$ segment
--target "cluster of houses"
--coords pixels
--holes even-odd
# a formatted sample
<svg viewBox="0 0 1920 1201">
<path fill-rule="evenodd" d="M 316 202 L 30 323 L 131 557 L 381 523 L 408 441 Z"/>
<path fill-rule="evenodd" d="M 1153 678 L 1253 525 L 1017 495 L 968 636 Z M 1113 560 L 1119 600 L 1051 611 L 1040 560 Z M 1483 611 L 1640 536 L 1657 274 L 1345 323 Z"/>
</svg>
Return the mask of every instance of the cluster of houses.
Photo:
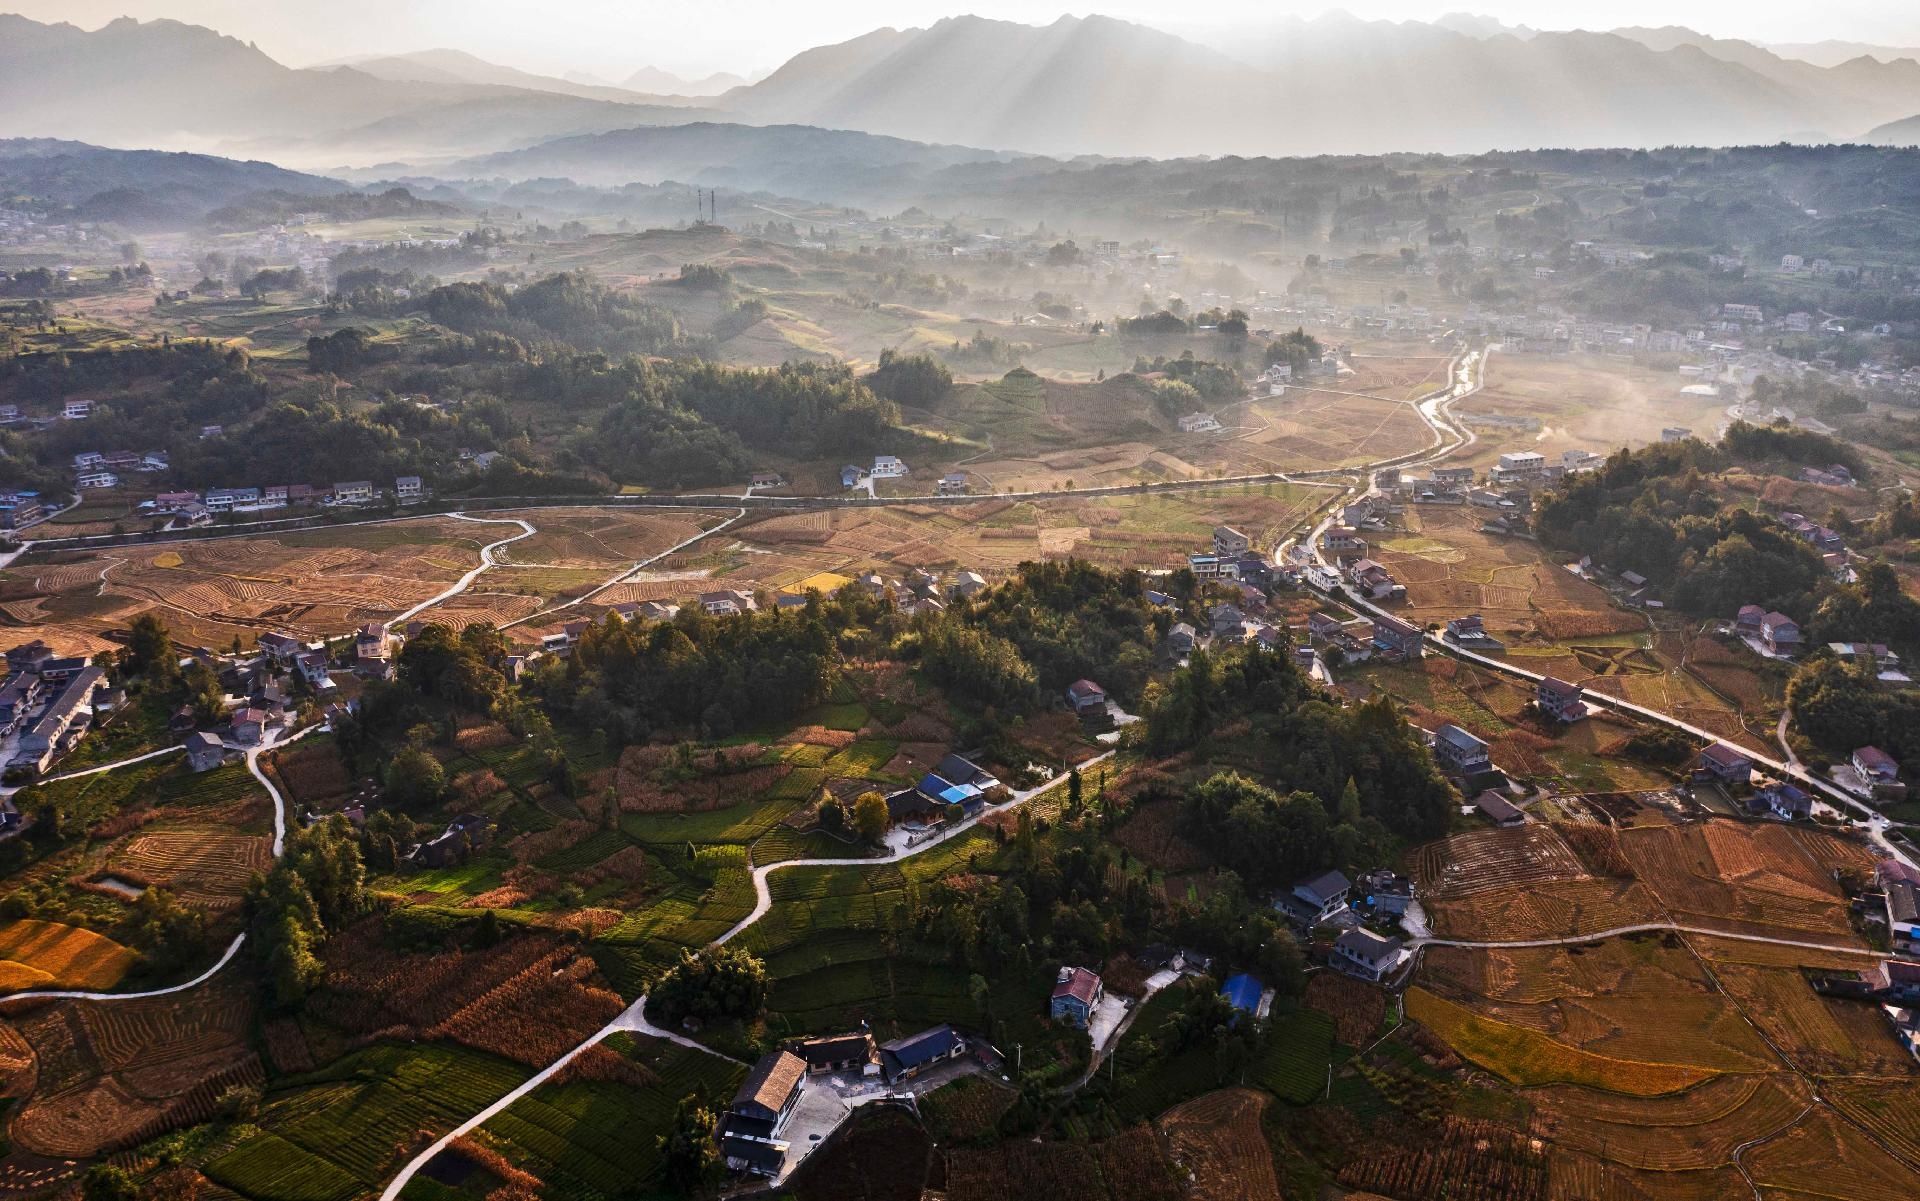
<svg viewBox="0 0 1920 1201">
<path fill-rule="evenodd" d="M 1326 611 L 1316 611 L 1309 616 L 1307 628 L 1311 647 L 1324 651 L 1337 651 L 1343 662 L 1358 663 L 1377 657 L 1386 662 L 1399 662 L 1421 658 L 1424 653 L 1424 633 L 1419 627 L 1389 614 L 1344 620 Z"/>
<path fill-rule="evenodd" d="M 1214 528 L 1210 550 L 1191 553 L 1187 557 L 1187 567 L 1197 580 L 1237 582 L 1243 585 L 1243 595 L 1258 591 L 1263 601 L 1266 587 L 1274 579 L 1275 569 L 1264 553 L 1252 548 L 1250 537 L 1233 527 L 1224 525 Z"/>
<path fill-rule="evenodd" d="M 370 480 L 338 482 L 328 487 L 301 484 L 209 489 L 204 492 L 178 491 L 161 493 L 139 507 L 171 516 L 173 525 L 183 527 L 208 524 L 215 513 L 268 510 L 299 506 L 360 507 L 375 504 L 384 495 Z M 427 499 L 428 492 L 420 476 L 397 476 L 391 495 L 396 504 L 412 504 Z"/>
<path fill-rule="evenodd" d="M 44 643 L 36 640 L 6 651 L 6 680 L 0 687 L 0 730 L 17 735 L 17 749 L 5 768 L 9 776 L 43 772 L 54 759 L 72 749 L 100 716 L 124 703 L 124 694 L 107 687 L 105 673 L 82 657 L 59 657 Z"/>
<path fill-rule="evenodd" d="M 715 1134 L 723 1161 L 731 1172 L 778 1180 L 783 1175 L 792 1143 L 787 1131 L 805 1092 L 821 1076 L 840 1076 L 880 1082 L 895 1090 L 939 1066 L 965 1057 L 973 1048 L 967 1037 L 945 1023 L 887 1043 L 877 1043 L 868 1029 L 795 1040 L 756 1061 L 718 1122 Z"/>
<path fill-rule="evenodd" d="M 1381 921 L 1398 920 L 1416 901 L 1413 880 L 1384 869 L 1363 876 L 1359 888 L 1340 871 L 1329 870 L 1296 882 L 1291 889 L 1274 895 L 1271 905 L 1305 933 L 1326 925 L 1341 928 L 1328 953 L 1328 964 L 1342 972 L 1370 982 L 1389 982 L 1411 958 L 1411 953 L 1399 939 L 1377 933 L 1362 923 L 1363 914 Z"/>
<path fill-rule="evenodd" d="M 76 488 L 82 490 L 117 487 L 121 474 L 130 473 L 148 474 L 168 470 L 170 465 L 168 452 L 161 450 L 151 450 L 143 453 L 123 450 L 104 453 L 90 451 L 77 454 L 72 458 Z"/>
<path fill-rule="evenodd" d="M 995 776 L 971 760 L 957 753 L 948 753 L 911 788 L 903 789 L 885 797 L 890 823 L 917 830 L 931 828 L 955 817 L 963 820 L 979 814 L 988 804 L 1006 799 L 1010 792 Z"/>
<path fill-rule="evenodd" d="M 1802 514 L 1795 512 L 1782 512 L 1777 518 L 1783 526 L 1821 553 L 1824 566 L 1834 578 L 1845 581 L 1850 578 L 1849 554 L 1843 537 L 1831 528 L 1817 524 Z"/>
<path fill-rule="evenodd" d="M 883 479 L 904 478 L 910 474 L 910 467 L 895 455 L 876 455 L 870 468 L 863 468 L 856 465 L 846 465 L 841 471 L 842 486 L 848 488 L 858 488 Z M 960 476 L 963 490 L 965 477 Z"/>
</svg>

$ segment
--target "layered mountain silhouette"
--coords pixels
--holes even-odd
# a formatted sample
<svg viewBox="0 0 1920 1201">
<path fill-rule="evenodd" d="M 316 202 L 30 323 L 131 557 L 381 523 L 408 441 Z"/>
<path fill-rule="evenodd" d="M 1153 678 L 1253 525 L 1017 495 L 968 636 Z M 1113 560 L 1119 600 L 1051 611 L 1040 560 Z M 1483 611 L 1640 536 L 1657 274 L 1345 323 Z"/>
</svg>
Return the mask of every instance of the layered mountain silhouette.
<svg viewBox="0 0 1920 1201">
<path fill-rule="evenodd" d="M 1434 23 L 1367 21 L 1339 14 L 1237 25 L 1198 42 L 1110 17 L 1065 17 L 1044 26 L 957 16 L 921 29 L 885 29 L 799 53 L 765 78 L 712 96 L 693 95 L 727 80 L 688 81 L 646 67 L 619 86 L 503 68 L 459 51 L 434 50 L 298 71 L 215 31 L 171 21 L 117 20 L 96 31 L 0 16 L 0 136 L 66 137 L 110 145 L 217 151 L 318 167 L 406 162 L 420 167 L 608 131 L 700 121 L 853 130 L 912 141 L 1064 156 L 1281 155 L 1601 146 L 1714 145 L 1846 139 L 1920 112 L 1920 61 L 1859 54 L 1828 66 L 1680 28 L 1551 33 L 1453 13 Z"/>
<path fill-rule="evenodd" d="M 190 153 L 108 149 L 77 142 L 49 139 L 0 139 L 0 194 L 48 211 L 69 212 L 84 220 L 109 220 L 135 227 L 197 221 L 211 211 L 261 193 L 316 197 L 336 195 L 351 189 L 336 180 L 290 171 L 269 163 L 241 161 Z"/>
<path fill-rule="evenodd" d="M 415 155 L 475 153 L 572 134 L 689 118 L 673 106 L 569 94 L 549 88 L 442 79 L 384 78 L 350 67 L 296 70 L 277 62 L 251 45 L 198 26 L 165 20 L 143 22 L 122 18 L 93 31 L 0 14 L 0 137 L 62 137 L 100 144 L 265 155 L 300 166 Z"/>
</svg>

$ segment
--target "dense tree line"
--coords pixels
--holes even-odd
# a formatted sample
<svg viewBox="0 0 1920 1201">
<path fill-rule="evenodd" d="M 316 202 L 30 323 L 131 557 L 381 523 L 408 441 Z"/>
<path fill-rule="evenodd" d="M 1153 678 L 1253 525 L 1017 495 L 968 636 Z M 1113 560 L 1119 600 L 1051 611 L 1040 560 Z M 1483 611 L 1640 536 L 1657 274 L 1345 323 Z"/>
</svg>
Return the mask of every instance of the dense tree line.
<svg viewBox="0 0 1920 1201">
<path fill-rule="evenodd" d="M 1910 690 L 1889 691 L 1879 688 L 1867 664 L 1849 665 L 1823 653 L 1815 656 L 1796 671 L 1786 694 L 1798 730 L 1834 759 L 1843 759 L 1862 746 L 1877 746 L 1895 758 L 1909 776 L 1920 771 L 1920 695 Z"/>
<path fill-rule="evenodd" d="M 356 837 L 346 818 L 335 815 L 330 820 L 289 833 L 285 853 L 264 877 L 256 877 L 246 896 L 250 951 L 266 972 L 274 1004 L 284 1008 L 297 1007 L 321 980 L 324 968 L 319 954 L 327 938 L 366 909 L 365 874 Z"/>
<path fill-rule="evenodd" d="M 1726 616 L 1748 602 L 1779 609 L 1805 620 L 1826 574 L 1820 555 L 1807 543 L 1770 518 L 1739 508 L 1725 508 L 1705 477 L 1729 465 L 1733 452 L 1745 457 L 1772 457 L 1785 448 L 1808 449 L 1800 439 L 1821 437 L 1798 431 L 1765 430 L 1736 423 L 1723 449 L 1691 440 L 1617 452 L 1597 471 L 1572 476 L 1536 504 L 1536 528 L 1543 543 L 1571 554 L 1585 554 L 1615 571 L 1635 571 L 1668 591 L 1668 603 L 1685 611 Z M 1816 448 L 1826 461 L 1841 461 L 1830 438 Z"/>
<path fill-rule="evenodd" d="M 1272 829 L 1279 832 L 1294 817 L 1291 794 L 1306 793 L 1316 798 L 1330 820 L 1348 824 L 1368 847 L 1378 844 L 1380 832 L 1415 843 L 1444 835 L 1455 796 L 1403 716 L 1384 695 L 1344 710 L 1317 699 L 1300 670 L 1286 656 L 1253 647 L 1222 660 L 1202 650 L 1164 685 L 1150 687 L 1143 705 L 1147 748 L 1159 755 L 1205 745 L 1222 725 L 1246 721 L 1252 729 L 1239 737 L 1281 752 L 1268 756 L 1277 791 L 1272 805 L 1257 797 L 1260 820 L 1281 819 Z M 1214 847 L 1251 876 L 1265 876 L 1244 854 L 1279 856 L 1278 832 L 1256 851 L 1229 845 L 1231 837 L 1220 833 L 1219 819 L 1243 798 L 1235 796 L 1232 805 L 1210 801 L 1195 807 L 1197 840 L 1219 838 Z"/>
<path fill-rule="evenodd" d="M 426 296 L 424 308 L 434 322 L 463 333 L 499 332 L 530 341 L 556 339 L 580 348 L 635 353 L 661 353 L 682 347 L 680 322 L 669 311 L 605 287 L 585 272 L 554 274 L 512 290 L 493 282 L 458 282 L 436 288 Z"/>
<path fill-rule="evenodd" d="M 876 370 L 865 377 L 863 382 L 877 394 L 898 404 L 924 408 L 939 402 L 952 387 L 953 377 L 946 365 L 928 355 L 902 355 L 889 348 L 882 351 Z"/>
</svg>

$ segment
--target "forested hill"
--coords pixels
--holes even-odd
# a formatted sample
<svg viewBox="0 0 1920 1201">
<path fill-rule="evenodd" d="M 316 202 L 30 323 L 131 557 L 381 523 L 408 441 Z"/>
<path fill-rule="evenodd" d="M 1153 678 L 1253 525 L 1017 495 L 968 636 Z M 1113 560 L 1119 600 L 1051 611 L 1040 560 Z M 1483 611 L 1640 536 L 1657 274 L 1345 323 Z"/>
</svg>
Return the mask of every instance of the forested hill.
<svg viewBox="0 0 1920 1201">
<path fill-rule="evenodd" d="M 10 203 L 88 221 L 110 221 L 135 227 L 196 223 L 208 213 L 253 194 L 271 192 L 290 197 L 318 197 L 352 191 L 339 181 L 285 169 L 266 162 L 236 160 L 200 154 L 110 149 L 78 142 L 49 139 L 0 139 L 0 197 Z"/>
</svg>

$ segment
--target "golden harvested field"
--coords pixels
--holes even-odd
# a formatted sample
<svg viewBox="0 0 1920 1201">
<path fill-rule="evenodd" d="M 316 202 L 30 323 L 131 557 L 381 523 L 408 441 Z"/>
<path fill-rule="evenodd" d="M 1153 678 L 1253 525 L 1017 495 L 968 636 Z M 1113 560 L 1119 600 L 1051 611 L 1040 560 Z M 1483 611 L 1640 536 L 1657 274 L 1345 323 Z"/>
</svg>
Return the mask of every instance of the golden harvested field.
<svg viewBox="0 0 1920 1201">
<path fill-rule="evenodd" d="M 1797 936 L 1842 946 L 1856 945 L 1846 918 L 1846 901 L 1833 880 L 1787 827 L 1772 823 L 1747 823 L 1715 818 L 1703 823 L 1633 829 L 1621 832 L 1620 847 L 1637 875 L 1678 923 L 1739 932 Z"/>
<path fill-rule="evenodd" d="M 182 900 L 208 910 L 237 907 L 253 874 L 266 871 L 271 862 L 271 838 L 206 830 L 170 829 L 137 833 L 110 859 L 110 867 L 123 869 L 155 886 L 164 887 Z"/>
<path fill-rule="evenodd" d="M 1560 1083 L 1578 1084 L 1636 1096 L 1656 1096 L 1688 1088 L 1712 1076 L 1711 1070 L 1683 1064 L 1634 1061 L 1586 1051 L 1556 1041 L 1543 1033 L 1484 1016 L 1417 986 L 1405 994 L 1406 1015 L 1424 1025 L 1462 1056 L 1515 1085 Z"/>
<path fill-rule="evenodd" d="M 39 638 L 68 653 L 89 653 L 116 645 L 103 635 L 126 626 L 137 614 L 156 609 L 181 641 L 222 647 L 238 636 L 245 645 L 267 630 L 282 630 L 304 637 L 336 637 L 365 622 L 385 618 L 440 591 L 478 563 L 479 547 L 502 536 L 500 527 L 439 518 L 268 536 L 177 542 L 163 548 L 131 547 L 57 558 L 55 562 L 18 564 L 0 574 L 0 598 L 8 602 L 4 612 L 16 624 L 7 636 L 20 640 Z"/>
<path fill-rule="evenodd" d="M 1529 885 L 1586 879 L 1589 875 L 1576 854 L 1552 826 L 1531 824 L 1511 828 L 1482 830 L 1454 836 L 1422 847 L 1418 852 L 1414 874 L 1423 900 L 1454 899 L 1524 884 Z"/>
<path fill-rule="evenodd" d="M 1569 572 L 1533 541 L 1479 532 L 1487 511 L 1458 505 L 1406 505 L 1400 521 L 1404 528 L 1373 533 L 1369 538 L 1370 553 L 1407 587 L 1406 619 L 1421 625 L 1475 613 L 1482 615 L 1490 632 L 1512 646 L 1518 640 L 1535 644 L 1647 630 L 1645 615 L 1615 607 L 1605 590 Z"/>
<path fill-rule="evenodd" d="M 1816 1108 L 1785 1133 L 1746 1152 L 1741 1159 L 1768 1197 L 1797 1197 L 1845 1198 L 1849 1201 L 1909 1201 L 1920 1192 L 1920 1173 L 1893 1158 L 1859 1130 L 1823 1108 Z"/>
<path fill-rule="evenodd" d="M 1730 1164 L 1735 1147 L 1784 1128 L 1801 1113 L 1812 1091 L 1798 1075 L 1780 1073 L 1720 1076 L 1680 1093 L 1654 1098 L 1627 1097 L 1586 1087 L 1561 1085 L 1529 1090 L 1525 1095 L 1537 1114 L 1536 1128 L 1563 1149 L 1572 1149 L 1629 1166 L 1670 1172 L 1714 1168 Z"/>
<path fill-rule="evenodd" d="M 1156 1121 L 1176 1161 L 1192 1174 L 1192 1190 L 1188 1195 L 1196 1201 L 1278 1201 L 1281 1196 L 1270 1149 L 1262 1130 L 1262 1117 L 1273 1098 L 1253 1089 L 1235 1088 L 1207 1094 L 1168 1110 Z"/>
<path fill-rule="evenodd" d="M 1511 886 L 1498 890 L 1478 893 L 1466 900 L 1423 903 L 1435 932 L 1445 937 L 1491 941 L 1583 936 L 1658 919 L 1659 914 L 1653 896 L 1635 880 L 1586 878 L 1572 881 Z"/>
<path fill-rule="evenodd" d="M 1799 1069 L 1825 1074 L 1865 1074 L 1909 1077 L 1912 1086 L 1920 1089 L 1920 1077 L 1913 1060 L 1894 1040 L 1884 1017 L 1875 1006 L 1824 998 L 1814 992 L 1798 968 L 1717 962 L 1713 971 L 1726 991 Z M 1857 969 L 1872 961 L 1860 960 L 1851 965 Z"/>
<path fill-rule="evenodd" d="M 1070 498 L 1016 503 L 988 498 L 964 505 L 757 514 L 722 535 L 664 559 L 631 581 L 618 584 L 595 598 L 596 605 L 655 599 L 684 601 L 717 587 L 778 591 L 830 584 L 872 571 L 897 579 L 916 567 L 940 572 L 973 569 L 992 579 L 1007 574 L 1021 562 L 1074 557 L 1110 566 L 1173 567 L 1184 563 L 1186 553 L 1209 548 L 1214 526 L 1230 523 L 1269 546 L 1294 527 L 1321 498 L 1319 489 L 1273 484 L 1153 496 Z"/>
<path fill-rule="evenodd" d="M 1894 1154 L 1910 1166 L 1920 1166 L 1920 1089 L 1913 1080 L 1893 1079 L 1839 1079 L 1823 1082 L 1823 1093 L 1839 1112 L 1864 1127 L 1886 1144 Z"/>
<path fill-rule="evenodd" d="M 1662 427 L 1678 425 L 1709 433 L 1722 421 L 1726 400 L 1681 396 L 1679 389 L 1689 378 L 1631 362 L 1590 356 L 1556 357 L 1518 353 L 1493 353 L 1489 359 L 1482 391 L 1457 403 L 1454 411 L 1469 421 L 1476 415 L 1534 419 L 1540 427 L 1531 431 L 1483 426 L 1480 439 L 1458 460 L 1461 465 L 1490 466 L 1501 452 L 1533 449 L 1556 461 L 1564 450 L 1581 449 L 1606 454 L 1625 445 L 1636 446 L 1659 441 Z"/>
<path fill-rule="evenodd" d="M 1625 1060 L 1687 1065 L 1709 1071 L 1746 1072 L 1777 1068 L 1775 1057 L 1676 937 L 1638 936 L 1573 947 L 1483 949 L 1434 948 L 1429 951 L 1425 979 L 1435 989 L 1471 1005 L 1476 1013 L 1533 1031 L 1580 1050 Z"/>
<path fill-rule="evenodd" d="M 138 955 L 121 944 L 87 929 L 33 919 L 22 919 L 0 925 L 0 989 L 11 991 L 37 987 L 74 988 L 101 990 L 113 988 L 133 965 Z"/>
<path fill-rule="evenodd" d="M 495 556 L 503 564 L 588 569 L 606 573 L 654 555 L 720 521 L 720 513 L 689 509 L 646 510 L 584 507 L 580 508 L 540 508 L 514 511 L 510 514 L 534 525 L 539 532 L 502 548 Z M 513 532 L 502 526 L 502 537 Z"/>
</svg>

